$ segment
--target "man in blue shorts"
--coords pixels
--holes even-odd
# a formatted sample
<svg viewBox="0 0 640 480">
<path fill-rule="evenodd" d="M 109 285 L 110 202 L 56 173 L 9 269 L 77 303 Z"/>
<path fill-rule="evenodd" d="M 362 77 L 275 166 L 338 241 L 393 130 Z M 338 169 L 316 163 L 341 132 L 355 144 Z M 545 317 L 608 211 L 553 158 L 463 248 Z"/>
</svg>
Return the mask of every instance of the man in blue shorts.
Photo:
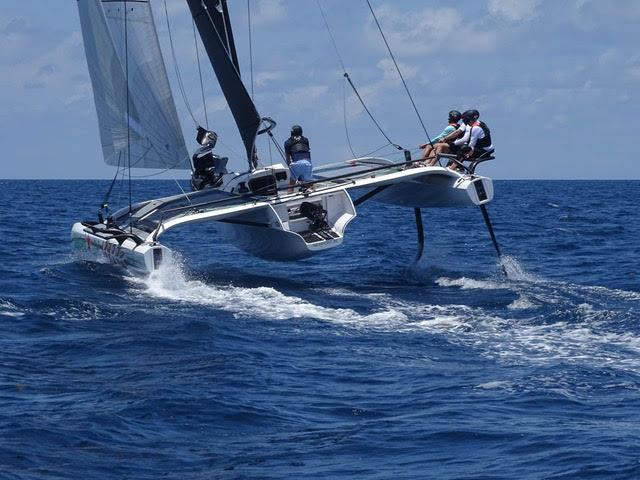
<svg viewBox="0 0 640 480">
<path fill-rule="evenodd" d="M 307 138 L 302 135 L 303 131 L 301 125 L 294 125 L 291 129 L 291 137 L 284 142 L 285 157 L 286 161 L 289 166 L 291 174 L 290 179 L 290 185 L 292 186 L 300 181 L 305 182 L 309 182 L 313 180 L 309 141 Z"/>
</svg>

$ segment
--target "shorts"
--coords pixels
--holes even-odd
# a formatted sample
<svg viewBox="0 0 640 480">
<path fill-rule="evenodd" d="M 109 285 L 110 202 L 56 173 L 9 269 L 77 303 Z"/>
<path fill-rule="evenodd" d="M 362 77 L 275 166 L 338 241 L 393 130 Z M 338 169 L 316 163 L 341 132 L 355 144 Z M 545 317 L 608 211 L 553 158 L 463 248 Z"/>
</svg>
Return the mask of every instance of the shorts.
<svg viewBox="0 0 640 480">
<path fill-rule="evenodd" d="M 295 161 L 290 164 L 290 168 L 291 176 L 292 180 L 297 181 L 302 180 L 300 181 L 308 182 L 313 180 L 312 171 L 312 166 L 311 162 L 307 159 L 300 159 L 302 160 Z"/>
<path fill-rule="evenodd" d="M 449 147 L 449 154 L 457 154 L 461 147 L 458 145 L 453 144 L 455 143 L 448 143 Z"/>
</svg>

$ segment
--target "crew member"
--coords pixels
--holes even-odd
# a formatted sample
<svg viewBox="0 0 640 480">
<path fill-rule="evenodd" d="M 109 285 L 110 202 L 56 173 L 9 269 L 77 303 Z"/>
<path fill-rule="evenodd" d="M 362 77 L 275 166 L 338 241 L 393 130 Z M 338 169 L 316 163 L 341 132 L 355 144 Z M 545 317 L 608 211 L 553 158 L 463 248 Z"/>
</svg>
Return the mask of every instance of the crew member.
<svg viewBox="0 0 640 480">
<path fill-rule="evenodd" d="M 301 125 L 293 125 L 291 129 L 291 137 L 284 142 L 285 157 L 286 161 L 289 166 L 291 174 L 290 177 L 290 185 L 292 186 L 298 182 L 309 182 L 313 180 L 309 141 L 306 137 L 302 135 L 303 131 Z"/>
<path fill-rule="evenodd" d="M 446 153 L 450 151 L 449 145 L 443 140 L 456 131 L 460 127 L 459 122 L 461 118 L 461 113 L 456 110 L 451 110 L 448 115 L 448 124 L 440 134 L 433 138 L 430 144 L 424 144 L 419 147 L 423 149 L 423 154 L 422 159 L 428 162 L 425 164 L 432 167 L 437 161 L 437 154 L 442 153 Z"/>
<path fill-rule="evenodd" d="M 465 111 L 462 115 L 462 120 L 464 124 L 464 132 L 462 137 L 453 142 L 460 150 L 461 159 L 472 161 L 483 158 L 494 152 L 490 130 L 484 122 L 478 120 L 480 115 L 477 110 L 474 109 Z"/>
</svg>

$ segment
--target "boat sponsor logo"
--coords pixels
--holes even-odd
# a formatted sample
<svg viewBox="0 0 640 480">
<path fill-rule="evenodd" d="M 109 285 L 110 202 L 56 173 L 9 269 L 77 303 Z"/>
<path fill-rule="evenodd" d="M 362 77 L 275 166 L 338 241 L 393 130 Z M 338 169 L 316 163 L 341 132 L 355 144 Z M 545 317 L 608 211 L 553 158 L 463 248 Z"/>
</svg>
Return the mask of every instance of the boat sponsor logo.
<svg viewBox="0 0 640 480">
<path fill-rule="evenodd" d="M 105 242 L 102 246 L 102 250 L 104 254 L 111 263 L 123 266 L 125 266 L 124 254 L 120 246 L 116 244 Z"/>
<path fill-rule="evenodd" d="M 73 248 L 76 250 L 84 250 L 87 248 L 87 244 L 85 239 L 83 238 L 79 238 L 75 237 L 77 238 L 73 238 L 72 243 Z"/>
</svg>

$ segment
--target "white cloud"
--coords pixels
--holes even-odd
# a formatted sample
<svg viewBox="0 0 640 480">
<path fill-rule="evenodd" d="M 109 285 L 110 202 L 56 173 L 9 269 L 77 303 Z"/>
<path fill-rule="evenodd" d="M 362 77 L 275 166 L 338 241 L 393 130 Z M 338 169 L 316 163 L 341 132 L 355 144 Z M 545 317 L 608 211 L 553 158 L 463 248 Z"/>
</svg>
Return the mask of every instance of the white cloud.
<svg viewBox="0 0 640 480">
<path fill-rule="evenodd" d="M 252 10 L 251 20 L 254 25 L 258 26 L 273 25 L 278 23 L 285 18 L 285 13 L 288 9 L 284 5 L 282 0 L 260 0 L 254 3 L 256 4 Z"/>
<path fill-rule="evenodd" d="M 540 0 L 489 0 L 488 4 L 488 8 L 490 15 L 507 19 L 508 21 L 519 22 L 528 20 L 532 18 L 536 15 Z"/>
<path fill-rule="evenodd" d="M 327 85 L 312 85 L 314 84 L 292 89 L 283 94 L 285 105 L 290 107 L 292 109 L 298 109 L 299 105 L 317 101 L 328 92 L 329 89 Z"/>
<path fill-rule="evenodd" d="M 383 80 L 387 83 L 392 84 L 396 84 L 401 81 L 396 68 L 392 60 L 388 58 L 384 58 L 377 63 L 377 68 L 383 72 Z M 409 79 L 414 77 L 419 73 L 419 69 L 416 65 L 406 64 L 402 62 L 397 62 L 404 78 Z"/>
<path fill-rule="evenodd" d="M 608 48 L 604 53 L 600 55 L 598 59 L 598 63 L 602 65 L 607 65 L 613 63 L 617 60 L 619 60 L 620 55 L 617 48 Z"/>
<path fill-rule="evenodd" d="M 3 59 L 0 63 L 0 90 L 9 90 L 23 94 L 5 99 L 8 110 L 40 112 L 51 109 L 89 101 L 88 77 L 82 51 L 80 32 L 72 32 L 52 47 L 40 51 L 37 40 L 32 38 L 20 38 L 16 32 L 9 35 L 19 42 L 24 53 L 20 59 Z"/>
<path fill-rule="evenodd" d="M 640 80 L 640 65 L 632 65 L 634 66 L 630 66 L 627 70 L 627 74 L 631 79 L 636 80 Z"/>
<path fill-rule="evenodd" d="M 282 80 L 285 76 L 284 72 L 280 71 L 263 71 L 257 73 L 254 78 L 255 85 L 258 87 L 263 87 L 273 82 L 273 81 Z"/>
<path fill-rule="evenodd" d="M 618 30 L 624 25 L 635 25 L 640 17 L 640 3 L 636 0 L 618 0 L 613 4 L 609 2 L 592 0 L 575 0 L 570 16 L 575 27 L 581 30 L 586 31 L 598 30 L 609 27 L 614 30 Z"/>
<path fill-rule="evenodd" d="M 464 51 L 471 49 L 475 52 L 485 52 L 493 50 L 497 44 L 497 33 L 484 30 L 475 22 L 467 21 L 457 9 L 451 8 L 425 8 L 407 15 L 406 11 L 398 11 L 386 4 L 376 9 L 376 13 L 379 18 L 392 49 L 400 56 L 419 56 L 435 51 Z M 373 21 L 369 21 L 367 25 L 367 33 L 372 43 L 381 43 L 380 36 Z M 472 39 L 466 42 L 459 42 L 460 38 Z"/>
</svg>

